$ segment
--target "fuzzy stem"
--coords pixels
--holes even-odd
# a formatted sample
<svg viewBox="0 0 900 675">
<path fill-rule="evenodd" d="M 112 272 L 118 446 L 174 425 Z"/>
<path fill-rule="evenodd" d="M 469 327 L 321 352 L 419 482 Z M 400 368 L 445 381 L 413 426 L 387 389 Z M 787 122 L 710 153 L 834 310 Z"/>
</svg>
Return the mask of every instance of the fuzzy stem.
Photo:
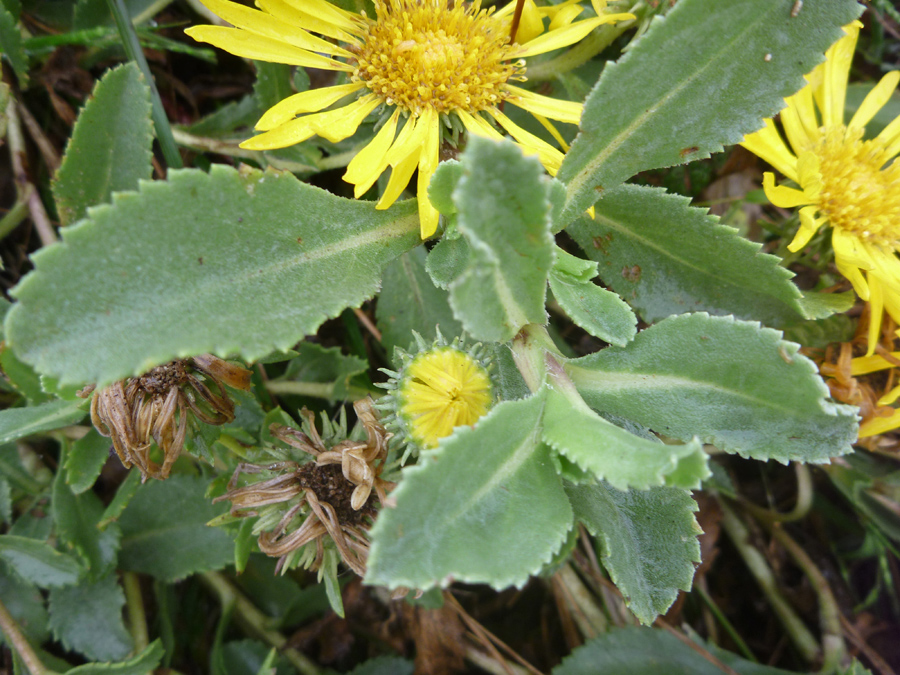
<svg viewBox="0 0 900 675">
<path fill-rule="evenodd" d="M 722 512 L 722 524 L 730 538 L 782 624 L 788 636 L 806 661 L 813 662 L 820 656 L 820 648 L 815 638 L 778 590 L 776 578 L 764 557 L 751 543 L 749 530 L 724 500 L 720 498 L 719 502 Z"/>
<path fill-rule="evenodd" d="M 146 617 L 139 577 L 135 572 L 124 572 L 123 577 L 123 583 L 125 595 L 129 629 L 133 639 L 136 653 L 143 651 L 149 644 L 148 630 L 146 621 Z"/>
<path fill-rule="evenodd" d="M 1 600 L 0 601 L 0 628 L 6 636 L 7 640 L 22 660 L 31 675 L 46 675 L 51 672 L 43 665 L 27 639 L 23 634 Z"/>
<path fill-rule="evenodd" d="M 240 625 L 248 632 L 279 650 L 302 675 L 321 675 L 321 672 L 316 665 L 302 653 L 292 648 L 285 648 L 288 639 L 279 632 L 268 627 L 271 620 L 234 587 L 223 574 L 215 572 L 207 572 L 200 575 L 200 579 L 207 588 L 214 592 L 223 607 L 234 604 L 235 618 Z"/>
</svg>

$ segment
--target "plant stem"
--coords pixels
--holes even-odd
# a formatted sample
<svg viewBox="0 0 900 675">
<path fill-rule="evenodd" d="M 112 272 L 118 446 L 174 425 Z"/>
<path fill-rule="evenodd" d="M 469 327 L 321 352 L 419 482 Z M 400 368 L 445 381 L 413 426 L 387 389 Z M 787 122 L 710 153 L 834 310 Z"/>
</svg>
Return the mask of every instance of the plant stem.
<svg viewBox="0 0 900 675">
<path fill-rule="evenodd" d="M 757 582 L 786 631 L 788 636 L 806 661 L 813 662 L 820 656 L 820 648 L 815 638 L 778 590 L 776 578 L 764 557 L 751 543 L 749 530 L 729 506 L 724 498 L 718 499 L 722 512 L 722 524 L 734 545 Z"/>
<path fill-rule="evenodd" d="M 297 381 L 276 380 L 265 383 L 266 389 L 271 393 L 279 395 L 287 394 L 326 399 L 332 399 L 334 392 L 334 383 L 303 382 Z M 373 393 L 362 388 L 350 386 L 347 390 L 347 401 L 359 400 Z"/>
<path fill-rule="evenodd" d="M 825 577 L 805 551 L 777 523 L 769 526 L 773 536 L 788 552 L 810 581 L 818 599 L 819 605 L 819 617 L 822 634 L 823 660 L 821 673 L 826 674 L 836 672 L 847 656 L 841 623 L 841 614 L 834 596 Z"/>
<path fill-rule="evenodd" d="M 812 478 L 808 467 L 802 463 L 794 462 L 797 481 L 797 496 L 794 508 L 790 511 L 785 513 L 763 508 L 748 502 L 742 502 L 742 506 L 756 518 L 768 526 L 777 523 L 792 522 L 804 518 L 809 512 L 812 507 L 814 493 L 812 485 Z"/>
<path fill-rule="evenodd" d="M 716 619 L 735 643 L 738 649 L 744 657 L 753 662 L 758 662 L 758 660 L 735 628 L 715 603 L 706 590 L 698 585 L 694 588 L 698 593 L 703 601 L 710 610 Z"/>
<path fill-rule="evenodd" d="M 148 646 L 149 642 L 145 611 L 139 577 L 135 572 L 124 572 L 123 577 L 123 584 L 125 593 L 129 627 L 134 643 L 134 648 L 136 653 L 140 652 Z"/>
<path fill-rule="evenodd" d="M 288 639 L 279 632 L 268 627 L 271 620 L 232 585 L 225 576 L 217 572 L 205 572 L 198 577 L 217 597 L 224 608 L 233 602 L 235 611 L 235 617 L 245 630 L 279 650 L 302 675 L 321 675 L 321 672 L 315 664 L 302 653 L 292 648 L 285 648 Z"/>
<path fill-rule="evenodd" d="M 183 164 L 180 154 L 173 138 L 172 131 L 153 78 L 123 0 L 106 0 L 115 19 L 117 26 L 125 51 L 129 58 L 137 64 L 144 76 L 151 90 L 152 116 L 160 147 L 167 163 L 170 168 L 182 168 Z"/>
<path fill-rule="evenodd" d="M 45 675 L 50 672 L 42 663 L 26 638 L 21 631 L 1 600 L 0 601 L 0 626 L 7 639 L 8 644 L 12 646 L 23 662 L 31 675 Z"/>
</svg>

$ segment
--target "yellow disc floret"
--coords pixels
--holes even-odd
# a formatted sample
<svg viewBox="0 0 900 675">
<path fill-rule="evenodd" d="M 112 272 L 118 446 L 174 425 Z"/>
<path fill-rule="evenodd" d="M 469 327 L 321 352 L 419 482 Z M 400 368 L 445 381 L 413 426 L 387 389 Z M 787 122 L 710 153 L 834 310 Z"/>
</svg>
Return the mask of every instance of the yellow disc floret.
<svg viewBox="0 0 900 675">
<path fill-rule="evenodd" d="M 437 347 L 417 355 L 406 368 L 398 389 L 398 414 L 404 418 L 410 439 L 425 448 L 436 447 L 440 439 L 450 434 L 456 426 L 473 424 L 486 413 L 492 402 L 491 383 L 488 373 L 482 365 L 466 352 L 453 347 Z"/>
<path fill-rule="evenodd" d="M 474 113 L 497 106 L 509 93 L 503 85 L 511 79 L 519 79 L 524 66 L 516 62 L 507 62 L 513 49 L 509 42 L 509 26 L 489 11 L 481 11 L 478 0 L 472 4 L 454 3 L 438 0 L 375 0 L 377 19 L 369 25 L 357 53 L 357 68 L 351 79 L 365 83 L 366 87 L 388 105 L 395 105 L 410 113 L 420 114 L 425 107 L 444 114 L 459 110 Z"/>
<path fill-rule="evenodd" d="M 900 239 L 900 163 L 894 162 L 888 166 L 890 159 L 886 142 L 878 139 L 862 141 L 863 129 L 847 129 L 842 126 L 824 130 L 818 144 L 812 151 L 817 161 L 822 188 L 817 203 L 819 210 L 831 224 L 880 244 L 892 245 Z"/>
</svg>

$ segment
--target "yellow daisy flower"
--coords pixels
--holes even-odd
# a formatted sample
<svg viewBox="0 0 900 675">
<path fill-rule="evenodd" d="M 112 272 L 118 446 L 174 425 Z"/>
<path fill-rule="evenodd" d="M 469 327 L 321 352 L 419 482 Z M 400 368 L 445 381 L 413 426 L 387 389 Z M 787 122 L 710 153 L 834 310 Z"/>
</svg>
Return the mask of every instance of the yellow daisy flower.
<svg viewBox="0 0 900 675">
<path fill-rule="evenodd" d="M 583 104 L 549 98 L 511 84 L 525 79 L 526 58 L 575 44 L 601 24 L 635 18 L 630 14 L 604 14 L 606 0 L 593 0 L 598 17 L 575 21 L 583 8 L 574 0 L 539 9 L 532 0 L 526 0 L 514 39 L 510 40 L 515 2 L 498 11 L 480 9 L 480 0 L 471 4 L 441 0 L 374 0 L 376 18 L 343 10 L 324 0 L 257 0 L 258 10 L 224 0 L 201 0 L 210 10 L 235 27 L 197 26 L 185 31 L 196 40 L 206 42 L 242 57 L 347 73 L 350 82 L 303 92 L 286 98 L 267 111 L 256 125 L 263 133 L 241 143 L 242 148 L 263 150 L 287 147 L 318 135 L 334 143 L 350 137 L 370 114 L 382 107 L 392 110 L 373 139 L 349 164 L 343 179 L 353 184 L 356 198 L 364 194 L 389 166 L 393 171 L 377 208 L 386 209 L 397 200 L 418 167 L 417 191 L 422 238 L 435 233 L 440 216 L 427 198 L 427 187 L 437 167 L 443 129 L 461 129 L 477 135 L 501 138 L 495 123 L 514 138 L 526 153 L 536 155 L 552 175 L 559 169 L 563 156 L 561 151 L 515 124 L 502 110 L 504 102 L 528 110 L 565 149 L 564 141 L 550 120 L 578 124 Z"/>
<path fill-rule="evenodd" d="M 861 23 L 856 21 L 844 28 L 845 34 L 826 52 L 826 61 L 807 76 L 808 85 L 786 100 L 787 105 L 780 117 L 787 144 L 772 120 L 767 120 L 763 129 L 746 137 L 742 145 L 777 169 L 799 188 L 776 185 L 773 173 L 765 173 L 763 186 L 768 199 L 777 206 L 785 208 L 800 207 L 800 228 L 789 247 L 791 251 L 801 250 L 823 225 L 830 225 L 836 265 L 862 299 L 872 304 L 868 340 L 868 355 L 872 354 L 877 342 L 884 310 L 900 322 L 900 214 L 900 162 L 890 162 L 900 151 L 900 117 L 892 121 L 875 139 L 863 141 L 865 126 L 888 101 L 900 81 L 900 71 L 890 72 L 873 88 L 848 123 L 844 121 L 845 98 L 849 73 Z"/>
<path fill-rule="evenodd" d="M 406 421 L 410 439 L 424 448 L 436 447 L 440 439 L 450 434 L 457 426 L 472 425 L 489 410 L 492 402 L 490 377 L 482 365 L 465 351 L 449 346 L 436 348 L 421 353 L 413 359 L 407 367 L 397 393 L 397 411 Z"/>
<path fill-rule="evenodd" d="M 900 409 L 886 409 L 879 408 L 877 413 L 889 413 L 885 415 L 878 414 L 861 422 L 859 432 L 859 439 L 882 434 L 900 427 Z M 897 368 L 900 361 L 900 352 L 892 352 L 890 361 L 880 355 L 872 355 L 851 359 L 850 373 L 852 377 L 864 376 L 875 372 Z M 900 386 L 895 386 L 877 401 L 878 406 L 890 406 L 900 398 Z"/>
</svg>

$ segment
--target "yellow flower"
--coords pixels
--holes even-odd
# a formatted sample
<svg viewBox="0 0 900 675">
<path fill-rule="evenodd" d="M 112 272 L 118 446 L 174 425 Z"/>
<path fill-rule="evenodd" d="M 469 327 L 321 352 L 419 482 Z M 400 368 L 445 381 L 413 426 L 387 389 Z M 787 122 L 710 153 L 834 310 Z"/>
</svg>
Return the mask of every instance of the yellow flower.
<svg viewBox="0 0 900 675">
<path fill-rule="evenodd" d="M 900 427 L 900 409 L 892 408 L 878 408 L 876 414 L 865 420 L 860 424 L 859 437 L 864 438 L 885 433 Z M 857 377 L 880 371 L 897 368 L 900 363 L 900 352 L 892 352 L 890 361 L 880 355 L 870 355 L 852 359 L 850 369 L 851 376 Z M 887 393 L 877 400 L 878 406 L 889 406 L 900 398 L 900 386 L 895 386 Z"/>
<path fill-rule="evenodd" d="M 900 248 L 900 162 L 889 163 L 900 151 L 900 117 L 892 121 L 875 139 L 863 141 L 865 126 L 890 98 L 900 80 L 900 71 L 890 72 L 873 88 L 848 123 L 844 122 L 845 98 L 850 67 L 861 23 L 856 21 L 844 28 L 846 34 L 826 52 L 826 61 L 807 76 L 808 85 L 786 100 L 787 105 L 780 118 L 789 146 L 770 119 L 763 129 L 745 138 L 742 145 L 769 163 L 800 188 L 776 185 L 773 173 L 765 173 L 763 186 L 769 201 L 782 208 L 800 207 L 800 228 L 789 247 L 791 251 L 801 250 L 824 224 L 830 226 L 836 265 L 862 299 L 870 303 L 871 315 L 868 338 L 868 355 L 872 354 L 877 343 L 884 310 L 900 323 L 900 261 L 896 255 Z"/>
<path fill-rule="evenodd" d="M 417 355 L 408 365 L 398 388 L 397 399 L 397 412 L 406 421 L 407 433 L 412 441 L 425 448 L 436 447 L 440 439 L 450 434 L 456 426 L 472 425 L 487 412 L 492 402 L 490 377 L 483 366 L 466 352 L 451 346 L 435 348 Z"/>
<path fill-rule="evenodd" d="M 552 175 L 557 171 L 564 155 L 556 148 L 518 126 L 502 112 L 504 102 L 528 110 L 564 148 L 561 136 L 548 118 L 577 125 L 583 108 L 581 103 L 561 101 L 522 89 L 511 82 L 525 80 L 525 58 L 575 44 L 600 24 L 635 18 L 630 14 L 604 14 L 605 0 L 594 0 L 598 17 L 574 21 L 583 8 L 574 0 L 543 9 L 526 0 L 514 41 L 510 40 L 514 3 L 498 11 L 480 9 L 480 0 L 471 4 L 441 0 L 374 0 L 376 18 L 345 11 L 324 0 L 257 0 L 260 11 L 225 0 L 201 0 L 209 9 L 236 27 L 198 26 L 185 31 L 192 37 L 242 57 L 347 73 L 348 82 L 292 95 L 268 110 L 256 125 L 263 133 L 240 144 L 243 148 L 261 150 L 287 147 L 318 135 L 334 143 L 350 137 L 370 114 L 383 107 L 382 125 L 373 139 L 349 164 L 343 179 L 355 186 L 355 197 L 363 195 L 389 166 L 393 172 L 376 208 L 386 209 L 397 200 L 418 167 L 417 191 L 422 238 L 430 237 L 437 230 L 439 216 L 427 197 L 427 186 L 438 165 L 442 132 L 447 129 L 449 137 L 463 128 L 472 134 L 501 138 L 492 121 L 511 135 L 527 154 L 535 154 Z"/>
</svg>

